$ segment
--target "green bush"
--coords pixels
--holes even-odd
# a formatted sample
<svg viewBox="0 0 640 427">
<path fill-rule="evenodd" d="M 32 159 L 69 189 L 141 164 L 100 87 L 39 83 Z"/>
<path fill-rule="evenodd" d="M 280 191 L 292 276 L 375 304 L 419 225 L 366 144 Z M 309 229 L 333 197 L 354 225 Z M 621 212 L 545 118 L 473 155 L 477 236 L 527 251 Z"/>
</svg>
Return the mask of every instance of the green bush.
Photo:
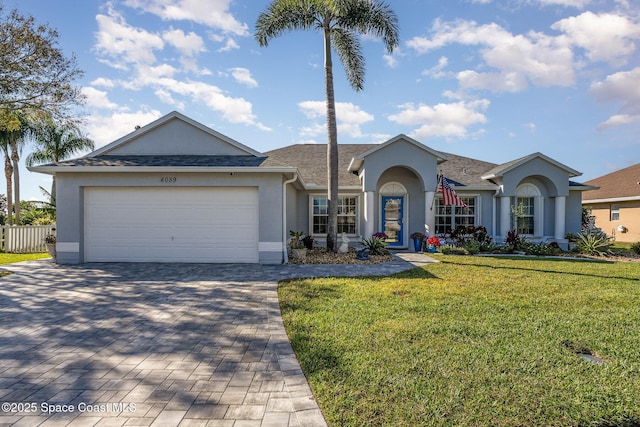
<svg viewBox="0 0 640 427">
<path fill-rule="evenodd" d="M 529 255 L 544 256 L 549 256 L 556 255 L 560 252 L 559 248 L 553 247 L 545 243 L 536 243 L 527 241 L 521 242 L 521 247 L 520 249 Z"/>
<path fill-rule="evenodd" d="M 481 244 L 479 241 L 475 240 L 470 240 L 462 245 L 462 246 L 469 254 L 474 255 L 480 252 L 481 250 Z"/>
<path fill-rule="evenodd" d="M 463 247 L 458 247 L 450 245 L 440 246 L 439 250 L 442 254 L 449 255 L 469 255 L 469 251 Z"/>
<path fill-rule="evenodd" d="M 577 245 L 582 253 L 592 255 L 603 255 L 607 253 L 612 240 L 604 233 L 596 231 L 590 231 L 588 232 L 578 234 L 578 238 Z"/>
<path fill-rule="evenodd" d="M 638 242 L 634 242 L 636 243 L 631 244 L 630 248 L 632 251 L 633 252 L 639 255 L 640 255 L 640 241 Z"/>
<path fill-rule="evenodd" d="M 369 239 L 363 239 L 362 241 L 363 245 L 369 249 L 371 255 L 386 255 L 390 253 L 386 248 L 386 244 L 385 240 L 378 237 L 373 236 Z"/>
</svg>

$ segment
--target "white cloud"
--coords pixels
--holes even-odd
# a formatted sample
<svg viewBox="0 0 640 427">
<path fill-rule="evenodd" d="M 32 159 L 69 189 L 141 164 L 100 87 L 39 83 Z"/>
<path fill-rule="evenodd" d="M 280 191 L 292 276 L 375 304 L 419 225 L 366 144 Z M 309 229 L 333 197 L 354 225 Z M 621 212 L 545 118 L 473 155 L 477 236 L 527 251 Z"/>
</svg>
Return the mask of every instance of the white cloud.
<svg viewBox="0 0 640 427">
<path fill-rule="evenodd" d="M 591 3 L 591 0 L 533 0 L 543 6 L 554 6 L 559 5 L 557 6 L 574 7 L 580 9 L 584 8 L 586 6 Z"/>
<path fill-rule="evenodd" d="M 541 86 L 569 86 L 575 82 L 575 77 L 572 51 L 562 40 L 537 32 L 530 32 L 525 35 L 514 35 L 495 23 L 480 25 L 473 21 L 459 20 L 452 22 L 443 22 L 437 19 L 432 26 L 432 37 L 415 37 L 408 42 L 408 46 L 420 54 L 426 53 L 450 44 L 458 44 L 483 47 L 480 52 L 486 66 L 497 70 L 497 72 L 480 72 L 472 70 L 461 71 L 458 75 L 461 86 L 468 89 L 489 89 L 495 91 L 506 91 L 517 92 L 526 89 L 529 83 Z"/>
<path fill-rule="evenodd" d="M 232 38 L 228 38 L 226 43 L 224 47 L 218 49 L 218 52 L 228 52 L 235 49 L 239 49 L 240 47 L 237 42 L 233 39 Z"/>
<path fill-rule="evenodd" d="M 399 62 L 396 57 L 392 54 L 385 54 L 384 53 L 383 58 L 387 66 L 391 68 L 397 68 L 399 64 Z"/>
<path fill-rule="evenodd" d="M 536 124 L 531 122 L 523 125 L 523 127 L 527 129 L 530 133 L 534 134 L 536 132 L 537 128 Z"/>
<path fill-rule="evenodd" d="M 202 82 L 194 81 L 179 81 L 174 79 L 164 78 L 155 82 L 156 85 L 161 87 L 169 93 L 190 97 L 192 101 L 203 104 L 215 111 L 221 113 L 224 119 L 232 123 L 237 123 L 255 126 L 263 130 L 267 131 L 272 130 L 256 121 L 256 117 L 252 111 L 252 104 L 243 98 L 234 98 L 226 95 L 221 89 L 216 86 Z"/>
<path fill-rule="evenodd" d="M 628 125 L 634 123 L 640 123 L 640 115 L 618 114 L 619 115 L 614 115 L 598 126 L 598 129 L 603 130 L 619 127 L 624 125 Z"/>
<path fill-rule="evenodd" d="M 590 91 L 599 102 L 612 102 L 621 104 L 621 109 L 620 113 L 611 117 L 599 126 L 602 128 L 608 128 L 637 122 L 640 115 L 640 83 L 640 66 L 628 71 L 619 72 L 608 76 L 604 81 L 594 82 L 591 86 Z"/>
<path fill-rule="evenodd" d="M 102 91 L 89 86 L 81 88 L 82 93 L 86 98 L 86 102 L 88 106 L 101 109 L 115 109 L 119 106 L 108 99 L 108 95 L 106 91 Z"/>
<path fill-rule="evenodd" d="M 123 68 L 122 63 L 135 64 L 151 64 L 155 62 L 156 58 L 154 54 L 154 50 L 160 50 L 165 46 L 161 36 L 139 28 L 135 28 L 127 24 L 122 16 L 111 8 L 108 15 L 97 14 L 96 19 L 98 26 L 95 48 L 100 55 L 104 55 L 110 57 L 113 61 L 108 61 L 117 68 Z"/>
<path fill-rule="evenodd" d="M 628 17 L 607 13 L 598 14 L 588 11 L 578 16 L 567 18 L 554 23 L 551 28 L 565 33 L 570 43 L 586 50 L 588 58 L 593 61 L 618 61 L 631 54 L 637 49 L 634 40 L 640 40 L 640 22 L 632 22 Z"/>
<path fill-rule="evenodd" d="M 185 103 L 175 100 L 171 94 L 171 93 L 163 89 L 157 89 L 154 93 L 158 98 L 161 102 L 173 106 L 179 110 L 183 110 L 185 107 Z"/>
<path fill-rule="evenodd" d="M 94 140 L 97 149 L 120 138 L 134 131 L 136 126 L 143 126 L 157 119 L 162 115 L 158 110 L 150 110 L 148 111 L 138 111 L 133 113 L 121 112 L 117 112 L 107 116 L 91 115 L 86 121 L 87 125 L 86 128 L 88 136 Z"/>
<path fill-rule="evenodd" d="M 428 69 L 422 70 L 422 75 L 429 76 L 433 76 L 434 78 L 438 78 L 442 77 L 446 74 L 442 70 L 448 66 L 448 58 L 444 56 L 439 58 L 438 64 Z"/>
<path fill-rule="evenodd" d="M 138 8 L 161 17 L 164 20 L 184 20 L 196 22 L 227 33 L 231 33 L 242 36 L 246 36 L 249 34 L 247 24 L 238 21 L 228 9 L 233 0 L 125 0 L 125 4 L 134 8 Z"/>
<path fill-rule="evenodd" d="M 369 122 L 374 120 L 374 116 L 364 111 L 358 106 L 351 103 L 346 103 L 338 102 L 336 105 L 336 118 L 339 133 L 347 135 L 354 138 L 361 138 L 366 135 L 362 134 L 361 126 Z M 326 119 L 326 103 L 323 101 L 304 101 L 297 104 L 304 115 L 310 119 Z M 305 127 L 302 132 L 306 135 L 310 135 L 322 128 L 326 133 L 326 127 L 314 125 L 311 127 Z"/>
<path fill-rule="evenodd" d="M 490 102 L 485 99 L 467 102 L 462 101 L 446 104 L 441 103 L 434 106 L 430 106 L 422 104 L 417 105 L 410 103 L 399 106 L 402 111 L 387 118 L 391 121 L 406 126 L 419 126 L 409 135 L 419 140 L 436 136 L 465 138 L 469 135 L 468 130 L 471 126 L 488 122 L 483 112 L 488 108 Z"/>
<path fill-rule="evenodd" d="M 116 82 L 114 80 L 106 78 L 100 77 L 98 78 L 93 80 L 90 84 L 93 86 L 99 86 L 103 87 L 112 88 L 116 86 Z"/>
<path fill-rule="evenodd" d="M 253 88 L 258 87 L 258 83 L 251 75 L 251 71 L 245 68 L 238 67 L 232 68 L 228 70 L 231 74 L 234 79 L 239 83 Z"/>
<path fill-rule="evenodd" d="M 205 51 L 204 42 L 202 38 L 193 32 L 186 34 L 180 29 L 171 29 L 163 33 L 163 39 L 180 51 L 181 54 L 190 57 L 196 55 L 197 53 Z"/>
</svg>

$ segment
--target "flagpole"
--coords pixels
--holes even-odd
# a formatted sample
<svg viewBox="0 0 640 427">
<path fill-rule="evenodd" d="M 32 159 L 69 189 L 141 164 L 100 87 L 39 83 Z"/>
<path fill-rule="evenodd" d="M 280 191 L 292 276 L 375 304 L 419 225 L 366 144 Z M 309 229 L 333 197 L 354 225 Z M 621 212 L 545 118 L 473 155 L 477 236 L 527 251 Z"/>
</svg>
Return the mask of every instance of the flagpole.
<svg viewBox="0 0 640 427">
<path fill-rule="evenodd" d="M 438 189 L 439 184 L 440 186 L 440 176 L 442 175 L 442 171 L 440 171 L 440 175 L 437 174 L 437 179 L 436 192 L 435 192 L 437 195 Z M 436 195 L 434 195 L 432 202 L 432 204 L 430 209 L 432 212 L 434 207 L 436 196 Z"/>
</svg>

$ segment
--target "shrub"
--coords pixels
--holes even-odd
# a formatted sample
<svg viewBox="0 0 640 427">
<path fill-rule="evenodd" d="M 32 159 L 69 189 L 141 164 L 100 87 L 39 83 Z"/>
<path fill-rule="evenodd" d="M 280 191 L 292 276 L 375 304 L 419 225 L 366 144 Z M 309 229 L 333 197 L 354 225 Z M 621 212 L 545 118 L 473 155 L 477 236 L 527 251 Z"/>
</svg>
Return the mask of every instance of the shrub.
<svg viewBox="0 0 640 427">
<path fill-rule="evenodd" d="M 636 243 L 631 244 L 630 248 L 632 251 L 633 252 L 639 255 L 640 255 L 640 241 L 638 242 L 634 242 Z"/>
<path fill-rule="evenodd" d="M 439 249 L 440 252 L 446 255 L 469 255 L 469 252 L 463 247 L 458 247 L 450 245 L 444 245 L 446 246 L 441 246 Z"/>
<path fill-rule="evenodd" d="M 372 237 L 374 237 L 380 239 L 384 241 L 386 241 L 387 238 L 388 240 L 388 235 L 387 235 L 383 232 L 377 232 L 372 235 Z"/>
<path fill-rule="evenodd" d="M 578 240 L 577 245 L 581 252 L 590 255 L 605 255 L 609 248 L 611 240 L 605 233 L 590 231 L 588 232 L 578 234 Z"/>
<path fill-rule="evenodd" d="M 369 239 L 363 239 L 362 241 L 363 245 L 369 249 L 371 255 L 386 255 L 390 253 L 386 248 L 386 243 L 384 239 L 375 236 L 375 234 Z"/>
<path fill-rule="evenodd" d="M 457 226 L 450 234 L 451 238 L 455 240 L 459 245 L 463 245 L 468 242 L 472 241 L 476 241 L 480 243 L 487 243 L 491 242 L 491 238 L 488 234 L 486 227 L 482 226 Z"/>
<path fill-rule="evenodd" d="M 480 252 L 481 244 L 481 243 L 475 240 L 471 240 L 463 244 L 462 248 L 464 248 L 468 253 L 472 255 L 476 254 Z"/>
<path fill-rule="evenodd" d="M 556 255 L 559 253 L 559 249 L 551 246 L 545 243 L 535 243 L 526 241 L 521 244 L 521 248 L 527 255 L 546 256 Z"/>
</svg>

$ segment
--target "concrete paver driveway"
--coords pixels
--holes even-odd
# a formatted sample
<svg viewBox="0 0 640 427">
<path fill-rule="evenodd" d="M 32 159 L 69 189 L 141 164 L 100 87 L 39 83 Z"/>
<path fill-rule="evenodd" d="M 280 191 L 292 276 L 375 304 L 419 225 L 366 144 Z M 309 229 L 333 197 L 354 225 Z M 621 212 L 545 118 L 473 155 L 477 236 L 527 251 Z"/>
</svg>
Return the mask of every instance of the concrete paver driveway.
<svg viewBox="0 0 640 427">
<path fill-rule="evenodd" d="M 0 425 L 155 426 L 319 426 L 326 425 L 285 333 L 277 299 L 277 282 L 283 278 L 337 275 L 388 274 L 410 268 L 412 264 L 402 261 L 375 266 L 285 266 L 186 264 L 93 264 L 78 266 L 57 266 L 47 259 L 6 266 L 16 274 L 0 278 Z"/>
</svg>

